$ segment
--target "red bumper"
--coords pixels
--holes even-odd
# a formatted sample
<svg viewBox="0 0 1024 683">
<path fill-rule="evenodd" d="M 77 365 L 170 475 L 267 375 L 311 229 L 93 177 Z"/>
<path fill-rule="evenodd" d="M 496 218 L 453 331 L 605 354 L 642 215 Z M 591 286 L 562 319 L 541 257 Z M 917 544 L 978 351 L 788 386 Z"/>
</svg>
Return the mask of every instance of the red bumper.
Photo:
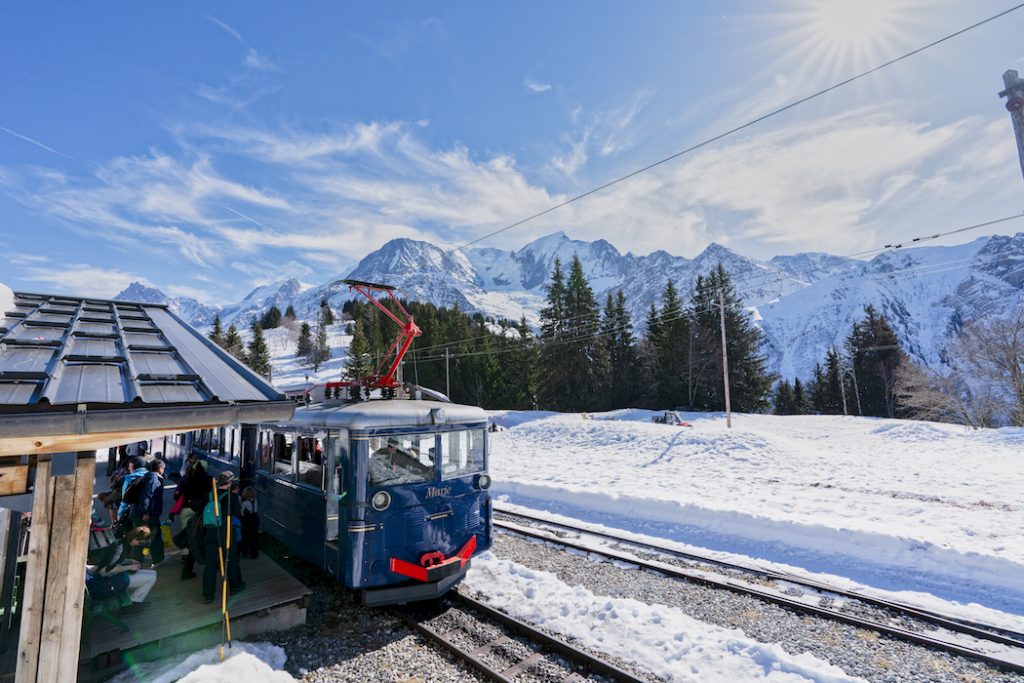
<svg viewBox="0 0 1024 683">
<path fill-rule="evenodd" d="M 423 582 L 435 582 L 460 571 L 469 560 L 476 548 L 477 541 L 474 534 L 455 555 L 446 559 L 440 559 L 440 553 L 427 553 L 421 559 L 421 564 L 415 564 L 395 558 L 390 558 L 390 568 L 391 572 Z"/>
</svg>

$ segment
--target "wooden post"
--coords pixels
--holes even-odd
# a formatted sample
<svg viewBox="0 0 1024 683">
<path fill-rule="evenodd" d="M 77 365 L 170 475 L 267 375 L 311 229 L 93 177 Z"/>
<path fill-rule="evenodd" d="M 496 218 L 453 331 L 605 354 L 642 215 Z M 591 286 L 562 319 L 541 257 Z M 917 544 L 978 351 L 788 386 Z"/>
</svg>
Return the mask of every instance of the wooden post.
<svg viewBox="0 0 1024 683">
<path fill-rule="evenodd" d="M 36 469 L 32 516 L 25 585 L 21 607 L 21 620 L 18 655 L 15 678 L 15 683 L 35 683 L 37 673 L 42 626 L 47 567 L 54 494 L 54 479 L 50 476 L 51 460 L 43 455 L 38 462 Z"/>
<path fill-rule="evenodd" d="M 95 462 L 92 452 L 79 453 L 72 475 L 50 477 L 52 462 L 40 462 L 37 471 L 33 507 L 30 544 L 16 683 L 54 683 L 75 680 L 77 675 L 84 601 L 85 573 Z"/>
</svg>

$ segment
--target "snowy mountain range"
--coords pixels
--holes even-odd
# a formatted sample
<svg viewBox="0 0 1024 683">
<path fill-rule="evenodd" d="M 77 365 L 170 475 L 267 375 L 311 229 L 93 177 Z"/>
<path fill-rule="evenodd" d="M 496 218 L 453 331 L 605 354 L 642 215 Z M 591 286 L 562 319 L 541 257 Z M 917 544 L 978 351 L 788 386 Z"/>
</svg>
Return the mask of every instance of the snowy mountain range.
<svg viewBox="0 0 1024 683">
<path fill-rule="evenodd" d="M 766 334 L 770 369 L 787 377 L 806 377 L 829 346 L 840 343 L 868 303 L 887 314 L 909 353 L 930 364 L 937 364 L 951 333 L 961 323 L 1024 303 L 1024 235 L 983 237 L 962 246 L 926 247 L 884 252 L 867 261 L 820 253 L 805 253 L 775 257 L 767 261 L 754 260 L 714 243 L 692 260 L 660 251 L 643 256 L 620 252 L 607 241 L 583 242 L 557 232 L 529 243 L 516 252 L 490 248 L 447 251 L 431 243 L 407 239 L 394 239 L 364 258 L 352 271 L 333 277 L 317 287 L 292 278 L 256 288 L 240 302 L 218 309 L 187 298 L 170 299 L 157 290 L 134 283 L 116 298 L 166 303 L 186 320 L 200 327 L 208 325 L 217 311 L 225 322 L 245 326 L 273 304 L 283 310 L 291 304 L 300 318 L 313 319 L 323 298 L 337 308 L 353 296 L 339 280 L 347 278 L 394 284 L 402 297 L 513 319 L 523 317 L 536 326 L 556 256 L 566 269 L 577 254 L 600 305 L 608 294 L 623 289 L 635 325 L 641 328 L 651 303 L 659 304 L 667 279 L 672 279 L 684 298 L 698 274 L 706 273 L 721 262 Z"/>
</svg>

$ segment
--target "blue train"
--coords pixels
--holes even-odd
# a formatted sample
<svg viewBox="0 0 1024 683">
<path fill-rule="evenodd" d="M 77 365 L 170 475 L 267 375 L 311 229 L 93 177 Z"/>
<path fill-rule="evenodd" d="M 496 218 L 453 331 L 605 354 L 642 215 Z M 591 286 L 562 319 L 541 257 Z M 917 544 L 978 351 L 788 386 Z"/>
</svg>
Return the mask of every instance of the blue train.
<svg viewBox="0 0 1024 683">
<path fill-rule="evenodd" d="M 244 485 L 255 485 L 263 530 L 355 592 L 365 605 L 395 604 L 439 597 L 464 577 L 473 556 L 491 547 L 492 539 L 487 417 L 481 408 L 431 400 L 391 399 L 349 403 L 335 402 L 299 407 L 289 422 L 245 425 L 194 432 L 183 436 L 182 450 L 193 450 L 209 463 L 211 473 L 228 467 L 238 474 Z"/>
</svg>

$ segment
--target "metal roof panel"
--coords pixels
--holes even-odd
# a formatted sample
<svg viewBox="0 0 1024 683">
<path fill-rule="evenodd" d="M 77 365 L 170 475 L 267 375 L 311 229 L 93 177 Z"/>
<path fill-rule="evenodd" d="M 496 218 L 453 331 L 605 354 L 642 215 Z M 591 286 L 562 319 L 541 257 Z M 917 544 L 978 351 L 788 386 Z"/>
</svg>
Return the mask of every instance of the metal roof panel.
<svg viewBox="0 0 1024 683">
<path fill-rule="evenodd" d="M 70 364 L 65 367 L 55 393 L 51 399 L 51 403 L 62 404 L 100 403 L 104 404 L 123 403 L 127 400 L 119 366 L 110 364 Z"/>
<path fill-rule="evenodd" d="M 11 372 L 45 372 L 54 354 L 56 347 L 23 346 L 5 345 L 0 350 L 0 374 Z"/>
</svg>

